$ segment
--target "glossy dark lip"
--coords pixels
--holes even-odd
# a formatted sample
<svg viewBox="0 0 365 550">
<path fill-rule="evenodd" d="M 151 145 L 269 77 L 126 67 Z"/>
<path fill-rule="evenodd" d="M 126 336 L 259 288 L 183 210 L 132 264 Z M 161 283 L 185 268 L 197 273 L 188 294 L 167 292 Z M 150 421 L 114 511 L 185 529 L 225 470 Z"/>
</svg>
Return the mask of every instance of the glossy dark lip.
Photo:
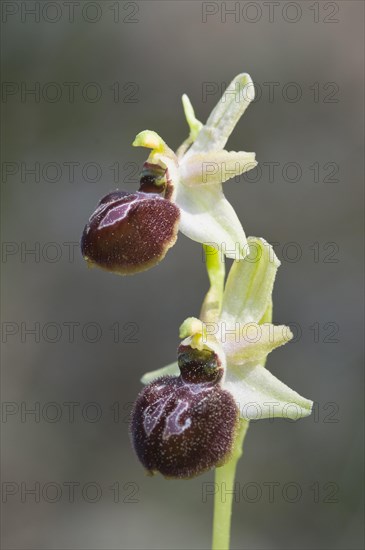
<svg viewBox="0 0 365 550">
<path fill-rule="evenodd" d="M 146 193 L 139 191 L 135 192 L 124 192 L 123 191 L 124 195 L 117 199 L 111 195 L 113 193 L 106 195 L 100 200 L 96 209 L 92 214 L 89 219 L 90 223 L 94 221 L 98 216 L 100 220 L 111 208 L 116 208 L 126 203 L 131 205 L 136 203 L 137 201 L 156 200 L 154 199 L 166 200 L 158 194 L 152 193 Z M 106 202 L 101 202 L 106 199 L 110 195 L 110 199 Z M 136 198 L 133 200 L 129 200 L 134 196 Z"/>
<path fill-rule="evenodd" d="M 134 449 L 142 464 L 150 475 L 160 472 L 165 478 L 176 479 L 190 479 L 226 462 L 230 458 L 237 432 L 239 421 L 239 411 L 231 394 L 222 388 L 220 384 L 185 384 L 180 376 L 164 376 L 150 383 L 139 393 L 131 415 L 130 435 Z M 202 422 L 205 423 L 206 429 L 201 431 Z"/>
<path fill-rule="evenodd" d="M 168 251 L 176 242 L 180 218 L 180 211 L 176 204 L 166 199 L 159 194 L 139 191 L 131 192 L 115 190 L 109 193 L 102 198 L 84 229 L 81 241 L 81 253 L 89 265 L 122 275 L 127 275 L 145 271 L 158 264 L 165 256 Z"/>
</svg>

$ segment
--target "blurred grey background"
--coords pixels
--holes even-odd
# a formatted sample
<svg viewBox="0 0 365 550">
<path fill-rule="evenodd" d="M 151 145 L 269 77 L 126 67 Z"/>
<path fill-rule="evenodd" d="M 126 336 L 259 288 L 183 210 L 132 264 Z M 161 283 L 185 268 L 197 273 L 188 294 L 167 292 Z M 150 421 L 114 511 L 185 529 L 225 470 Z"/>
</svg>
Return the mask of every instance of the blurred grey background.
<svg viewBox="0 0 365 550">
<path fill-rule="evenodd" d="M 238 469 L 232 533 L 232 549 L 363 549 L 363 410 L 362 239 L 363 75 L 364 3 L 355 1 L 313 2 L 78 1 L 74 2 L 2 2 L 2 183 L 2 349 L 2 544 L 4 549 L 204 549 L 210 547 L 213 473 L 183 482 L 146 477 L 129 443 L 128 414 L 144 372 L 175 360 L 179 324 L 188 316 L 197 315 L 208 284 L 199 246 L 181 235 L 160 266 L 134 277 L 121 278 L 86 266 L 77 246 L 83 227 L 100 197 L 117 187 L 133 190 L 147 151 L 130 147 L 136 134 L 146 128 L 155 130 L 175 149 L 188 134 L 180 97 L 187 92 L 200 119 L 204 121 L 225 87 L 238 72 L 248 71 L 257 84 L 257 100 L 250 106 L 231 137 L 229 149 L 256 151 L 261 170 L 225 184 L 226 195 L 234 206 L 248 235 L 262 236 L 274 244 L 282 262 L 274 291 L 275 323 L 293 323 L 297 341 L 270 355 L 267 367 L 285 383 L 316 402 L 314 415 L 297 423 L 283 420 L 252 422 Z"/>
</svg>

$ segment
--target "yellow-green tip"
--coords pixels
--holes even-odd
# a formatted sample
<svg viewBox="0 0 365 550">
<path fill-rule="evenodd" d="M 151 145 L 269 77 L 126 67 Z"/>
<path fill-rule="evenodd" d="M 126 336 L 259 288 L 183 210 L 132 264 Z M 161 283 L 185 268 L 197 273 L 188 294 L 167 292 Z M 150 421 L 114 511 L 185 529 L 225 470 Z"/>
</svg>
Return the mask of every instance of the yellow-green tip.
<svg viewBox="0 0 365 550">
<path fill-rule="evenodd" d="M 139 146 L 148 148 L 152 149 L 156 151 L 162 152 L 168 148 L 166 144 L 160 136 L 156 132 L 149 130 L 144 130 L 138 134 L 132 144 L 132 145 L 137 147 Z"/>
</svg>

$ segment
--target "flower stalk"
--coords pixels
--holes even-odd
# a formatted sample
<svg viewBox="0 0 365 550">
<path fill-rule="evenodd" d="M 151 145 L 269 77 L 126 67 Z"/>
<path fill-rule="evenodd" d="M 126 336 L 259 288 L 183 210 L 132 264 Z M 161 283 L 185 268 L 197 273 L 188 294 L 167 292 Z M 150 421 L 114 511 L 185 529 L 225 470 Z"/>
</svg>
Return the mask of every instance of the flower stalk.
<svg viewBox="0 0 365 550">
<path fill-rule="evenodd" d="M 249 421 L 241 420 L 239 430 L 231 459 L 223 466 L 215 469 L 215 484 L 216 488 L 214 504 L 212 550 L 229 550 L 230 544 L 231 521 L 232 515 L 232 508 L 235 477 L 237 464 L 243 452 L 243 444 L 249 425 Z"/>
<path fill-rule="evenodd" d="M 235 443 L 229 461 L 222 466 L 215 469 L 215 489 L 213 522 L 212 545 L 212 550 L 229 550 L 230 543 L 230 539 L 234 488 L 237 464 L 243 452 L 243 445 L 246 433 L 249 426 L 249 422 L 245 420 L 241 419 L 239 425 Z M 200 318 L 205 323 L 218 321 L 222 307 L 225 273 L 225 263 L 222 259 L 218 250 L 208 245 L 203 245 L 205 256 L 206 265 L 210 283 L 210 287 L 206 295 L 201 309 Z"/>
</svg>

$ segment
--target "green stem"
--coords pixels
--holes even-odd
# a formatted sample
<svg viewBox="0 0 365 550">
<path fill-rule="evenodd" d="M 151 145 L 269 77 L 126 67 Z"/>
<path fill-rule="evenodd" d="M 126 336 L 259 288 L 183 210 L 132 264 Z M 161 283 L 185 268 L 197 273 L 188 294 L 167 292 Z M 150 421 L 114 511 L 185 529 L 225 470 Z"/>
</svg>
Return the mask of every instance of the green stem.
<svg viewBox="0 0 365 550">
<path fill-rule="evenodd" d="M 240 426 L 239 431 L 233 451 L 232 457 L 228 463 L 221 467 L 216 468 L 215 475 L 216 490 L 214 504 L 213 535 L 212 550 L 229 550 L 233 493 L 237 463 L 242 454 L 242 448 L 244 439 L 249 425 L 249 421 L 240 420 Z"/>
<path fill-rule="evenodd" d="M 204 299 L 199 318 L 204 322 L 217 322 L 221 312 L 224 288 L 225 268 L 224 258 L 221 257 L 221 252 L 211 246 L 203 244 L 203 247 L 205 255 L 206 266 L 210 283 L 210 287 Z"/>
<path fill-rule="evenodd" d="M 215 475 L 216 489 L 214 505 L 213 534 L 212 550 L 229 550 L 233 492 L 236 468 L 237 463 L 242 454 L 242 448 L 244 439 L 248 428 L 249 422 L 241 419 L 238 432 L 230 460 L 223 466 L 216 468 Z M 221 313 L 224 289 L 225 267 L 225 263 L 219 251 L 212 247 L 207 245 L 203 245 L 208 275 L 210 282 L 210 287 L 205 297 L 200 314 L 200 319 L 204 322 L 218 322 Z"/>
</svg>

